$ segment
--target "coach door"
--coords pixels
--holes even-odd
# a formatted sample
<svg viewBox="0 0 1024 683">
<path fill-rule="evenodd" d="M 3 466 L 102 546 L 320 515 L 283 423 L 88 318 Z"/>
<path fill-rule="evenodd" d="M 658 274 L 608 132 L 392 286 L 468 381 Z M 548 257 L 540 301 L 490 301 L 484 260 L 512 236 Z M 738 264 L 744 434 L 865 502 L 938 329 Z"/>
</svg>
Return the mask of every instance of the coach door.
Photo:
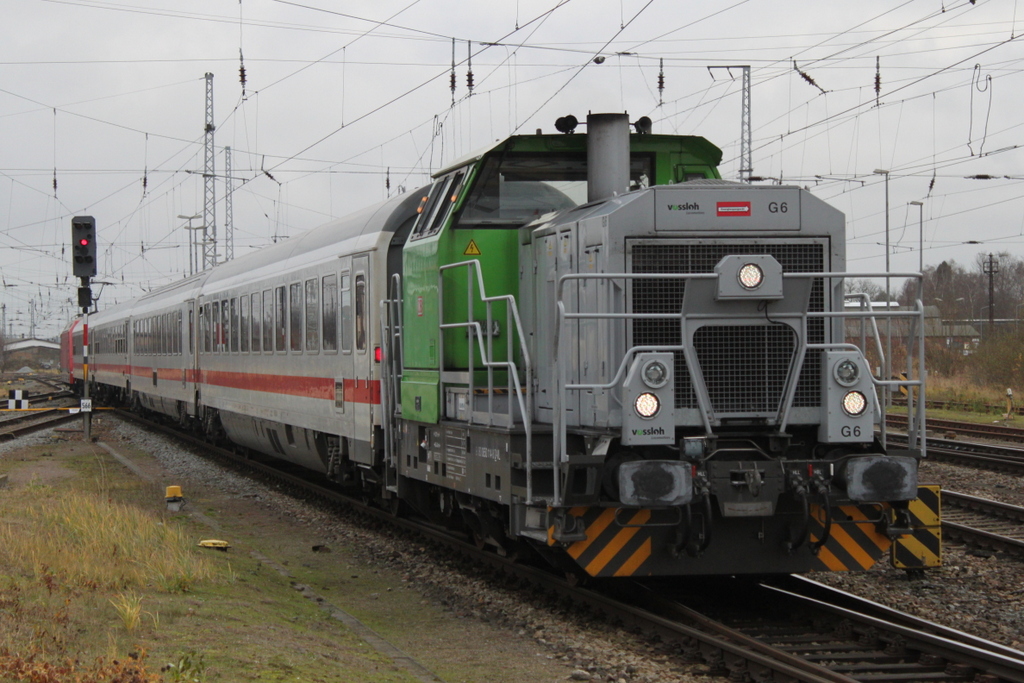
<svg viewBox="0 0 1024 683">
<path fill-rule="evenodd" d="M 182 357 L 183 383 L 185 387 L 187 399 L 187 411 L 190 416 L 196 415 L 196 399 L 197 387 L 196 383 L 199 374 L 197 360 L 197 339 L 198 321 L 197 308 L 194 299 L 185 302 L 182 325 L 185 337 L 182 341 Z"/>
<path fill-rule="evenodd" d="M 351 273 L 353 372 L 351 383 L 346 383 L 346 408 L 351 407 L 353 412 L 355 440 L 351 454 L 352 460 L 372 465 L 371 441 L 373 430 L 373 414 L 374 404 L 379 402 L 379 382 L 373 378 L 373 346 L 370 281 L 367 255 L 353 257 Z"/>
</svg>

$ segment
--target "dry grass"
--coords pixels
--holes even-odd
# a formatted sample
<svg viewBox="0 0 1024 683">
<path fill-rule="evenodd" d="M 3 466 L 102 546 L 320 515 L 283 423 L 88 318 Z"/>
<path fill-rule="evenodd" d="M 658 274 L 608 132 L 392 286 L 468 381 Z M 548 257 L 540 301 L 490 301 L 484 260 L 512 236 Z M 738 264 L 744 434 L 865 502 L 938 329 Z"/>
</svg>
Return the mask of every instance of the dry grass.
<svg viewBox="0 0 1024 683">
<path fill-rule="evenodd" d="M 143 614 L 142 605 L 142 596 L 133 591 L 129 591 L 124 593 L 120 593 L 114 598 L 108 601 L 113 605 L 125 628 L 128 633 L 132 633 L 138 628 Z"/>
<path fill-rule="evenodd" d="M 967 406 L 976 406 L 979 410 L 986 406 L 997 406 L 1005 404 L 1005 387 L 986 386 L 963 374 L 950 377 L 930 374 L 928 378 L 927 390 L 928 400 L 943 401 L 963 404 Z"/>
<path fill-rule="evenodd" d="M 5 551 L 5 560 L 22 572 L 38 577 L 51 576 L 60 583 L 80 588 L 118 590 L 143 587 L 152 584 L 167 592 L 186 592 L 198 582 L 213 577 L 214 567 L 193 549 L 191 541 L 181 529 L 137 508 L 112 501 L 98 495 L 73 491 L 56 491 L 44 486 L 30 486 L 8 496 L 7 515 L 14 522 L 0 526 L 0 545 Z"/>
</svg>

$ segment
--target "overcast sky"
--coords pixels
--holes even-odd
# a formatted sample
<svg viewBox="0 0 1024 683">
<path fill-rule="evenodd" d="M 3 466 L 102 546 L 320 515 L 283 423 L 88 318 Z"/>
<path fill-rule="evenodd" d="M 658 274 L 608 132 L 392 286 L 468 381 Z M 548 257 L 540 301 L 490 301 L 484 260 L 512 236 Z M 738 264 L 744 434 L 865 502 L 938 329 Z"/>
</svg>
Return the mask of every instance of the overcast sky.
<svg viewBox="0 0 1024 683">
<path fill-rule="evenodd" d="M 214 73 L 218 239 L 224 239 L 225 147 L 232 148 L 234 255 L 286 238 L 401 191 L 422 186 L 443 163 L 513 133 L 551 132 L 558 115 L 621 111 L 654 119 L 654 132 L 704 135 L 724 150 L 723 177 L 737 178 L 741 111 L 740 71 L 714 67 L 749 65 L 752 69 L 753 175 L 800 184 L 847 214 L 850 269 L 877 272 L 885 268 L 885 179 L 874 170 L 889 170 L 891 268 L 916 271 L 919 257 L 919 217 L 923 215 L 925 265 L 952 259 L 971 265 L 979 253 L 1007 251 L 1024 258 L 1024 76 L 1024 5 L 1014 0 L 722 0 L 710 3 L 687 0 L 380 0 L 374 3 L 319 0 L 0 0 L 0 265 L 8 330 L 27 336 L 34 305 L 37 337 L 55 336 L 74 312 L 75 285 L 67 255 L 72 215 L 93 215 L 99 226 L 101 307 L 180 278 L 189 272 L 188 223 L 177 216 L 203 214 L 205 72 Z M 474 89 L 466 88 L 470 54 Z M 450 89 L 454 37 L 455 89 Z"/>
</svg>

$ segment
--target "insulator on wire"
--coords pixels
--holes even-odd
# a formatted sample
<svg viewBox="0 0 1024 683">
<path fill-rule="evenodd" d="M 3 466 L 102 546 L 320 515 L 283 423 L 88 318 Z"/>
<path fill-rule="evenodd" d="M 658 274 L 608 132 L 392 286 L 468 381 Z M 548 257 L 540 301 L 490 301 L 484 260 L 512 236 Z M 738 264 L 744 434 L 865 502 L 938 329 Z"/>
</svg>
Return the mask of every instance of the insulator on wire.
<svg viewBox="0 0 1024 683">
<path fill-rule="evenodd" d="M 794 70 L 809 84 L 818 89 L 821 93 L 825 94 L 826 92 L 821 86 L 817 84 L 811 76 L 805 72 L 799 69 L 795 60 L 794 59 L 793 64 Z"/>
<path fill-rule="evenodd" d="M 386 178 L 385 182 L 386 190 L 390 192 L 390 169 L 389 166 L 386 170 Z"/>
<path fill-rule="evenodd" d="M 452 105 L 454 106 L 455 98 L 455 94 L 457 79 L 455 67 L 456 67 L 455 61 L 456 47 L 456 40 L 453 36 L 452 41 L 452 56 L 450 78 L 450 88 L 452 101 Z"/>
<path fill-rule="evenodd" d="M 56 195 L 58 186 L 56 173 L 56 169 L 54 168 L 52 184 L 52 185 L 55 197 Z"/>
<path fill-rule="evenodd" d="M 876 55 L 876 67 L 875 84 L 874 84 L 876 96 L 876 106 L 879 106 L 879 102 L 881 86 L 880 65 L 880 58 Z"/>
<path fill-rule="evenodd" d="M 658 80 L 659 102 L 660 107 L 663 103 L 663 94 L 665 82 L 664 72 L 663 67 L 663 59 L 659 59 L 659 73 Z"/>
<path fill-rule="evenodd" d="M 244 64 L 244 60 L 243 53 L 240 47 L 239 54 L 240 58 L 239 75 L 240 82 L 242 90 L 242 96 L 245 97 L 245 92 L 247 81 L 246 74 L 246 70 Z"/>
<path fill-rule="evenodd" d="M 471 94 L 474 87 L 474 77 L 472 69 L 472 45 L 471 41 L 467 41 L 468 56 L 467 65 L 468 63 L 467 80 L 467 87 Z"/>
</svg>

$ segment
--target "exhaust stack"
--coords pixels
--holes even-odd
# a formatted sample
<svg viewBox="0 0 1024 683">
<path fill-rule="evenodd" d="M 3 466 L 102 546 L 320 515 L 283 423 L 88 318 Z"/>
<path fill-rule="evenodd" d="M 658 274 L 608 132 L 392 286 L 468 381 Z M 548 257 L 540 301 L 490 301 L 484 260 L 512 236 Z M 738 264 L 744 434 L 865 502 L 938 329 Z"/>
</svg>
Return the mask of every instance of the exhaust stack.
<svg viewBox="0 0 1024 683">
<path fill-rule="evenodd" d="M 588 187 L 588 201 L 591 202 L 617 196 L 628 191 L 630 163 L 629 124 L 628 114 L 588 114 L 587 119 Z"/>
</svg>

